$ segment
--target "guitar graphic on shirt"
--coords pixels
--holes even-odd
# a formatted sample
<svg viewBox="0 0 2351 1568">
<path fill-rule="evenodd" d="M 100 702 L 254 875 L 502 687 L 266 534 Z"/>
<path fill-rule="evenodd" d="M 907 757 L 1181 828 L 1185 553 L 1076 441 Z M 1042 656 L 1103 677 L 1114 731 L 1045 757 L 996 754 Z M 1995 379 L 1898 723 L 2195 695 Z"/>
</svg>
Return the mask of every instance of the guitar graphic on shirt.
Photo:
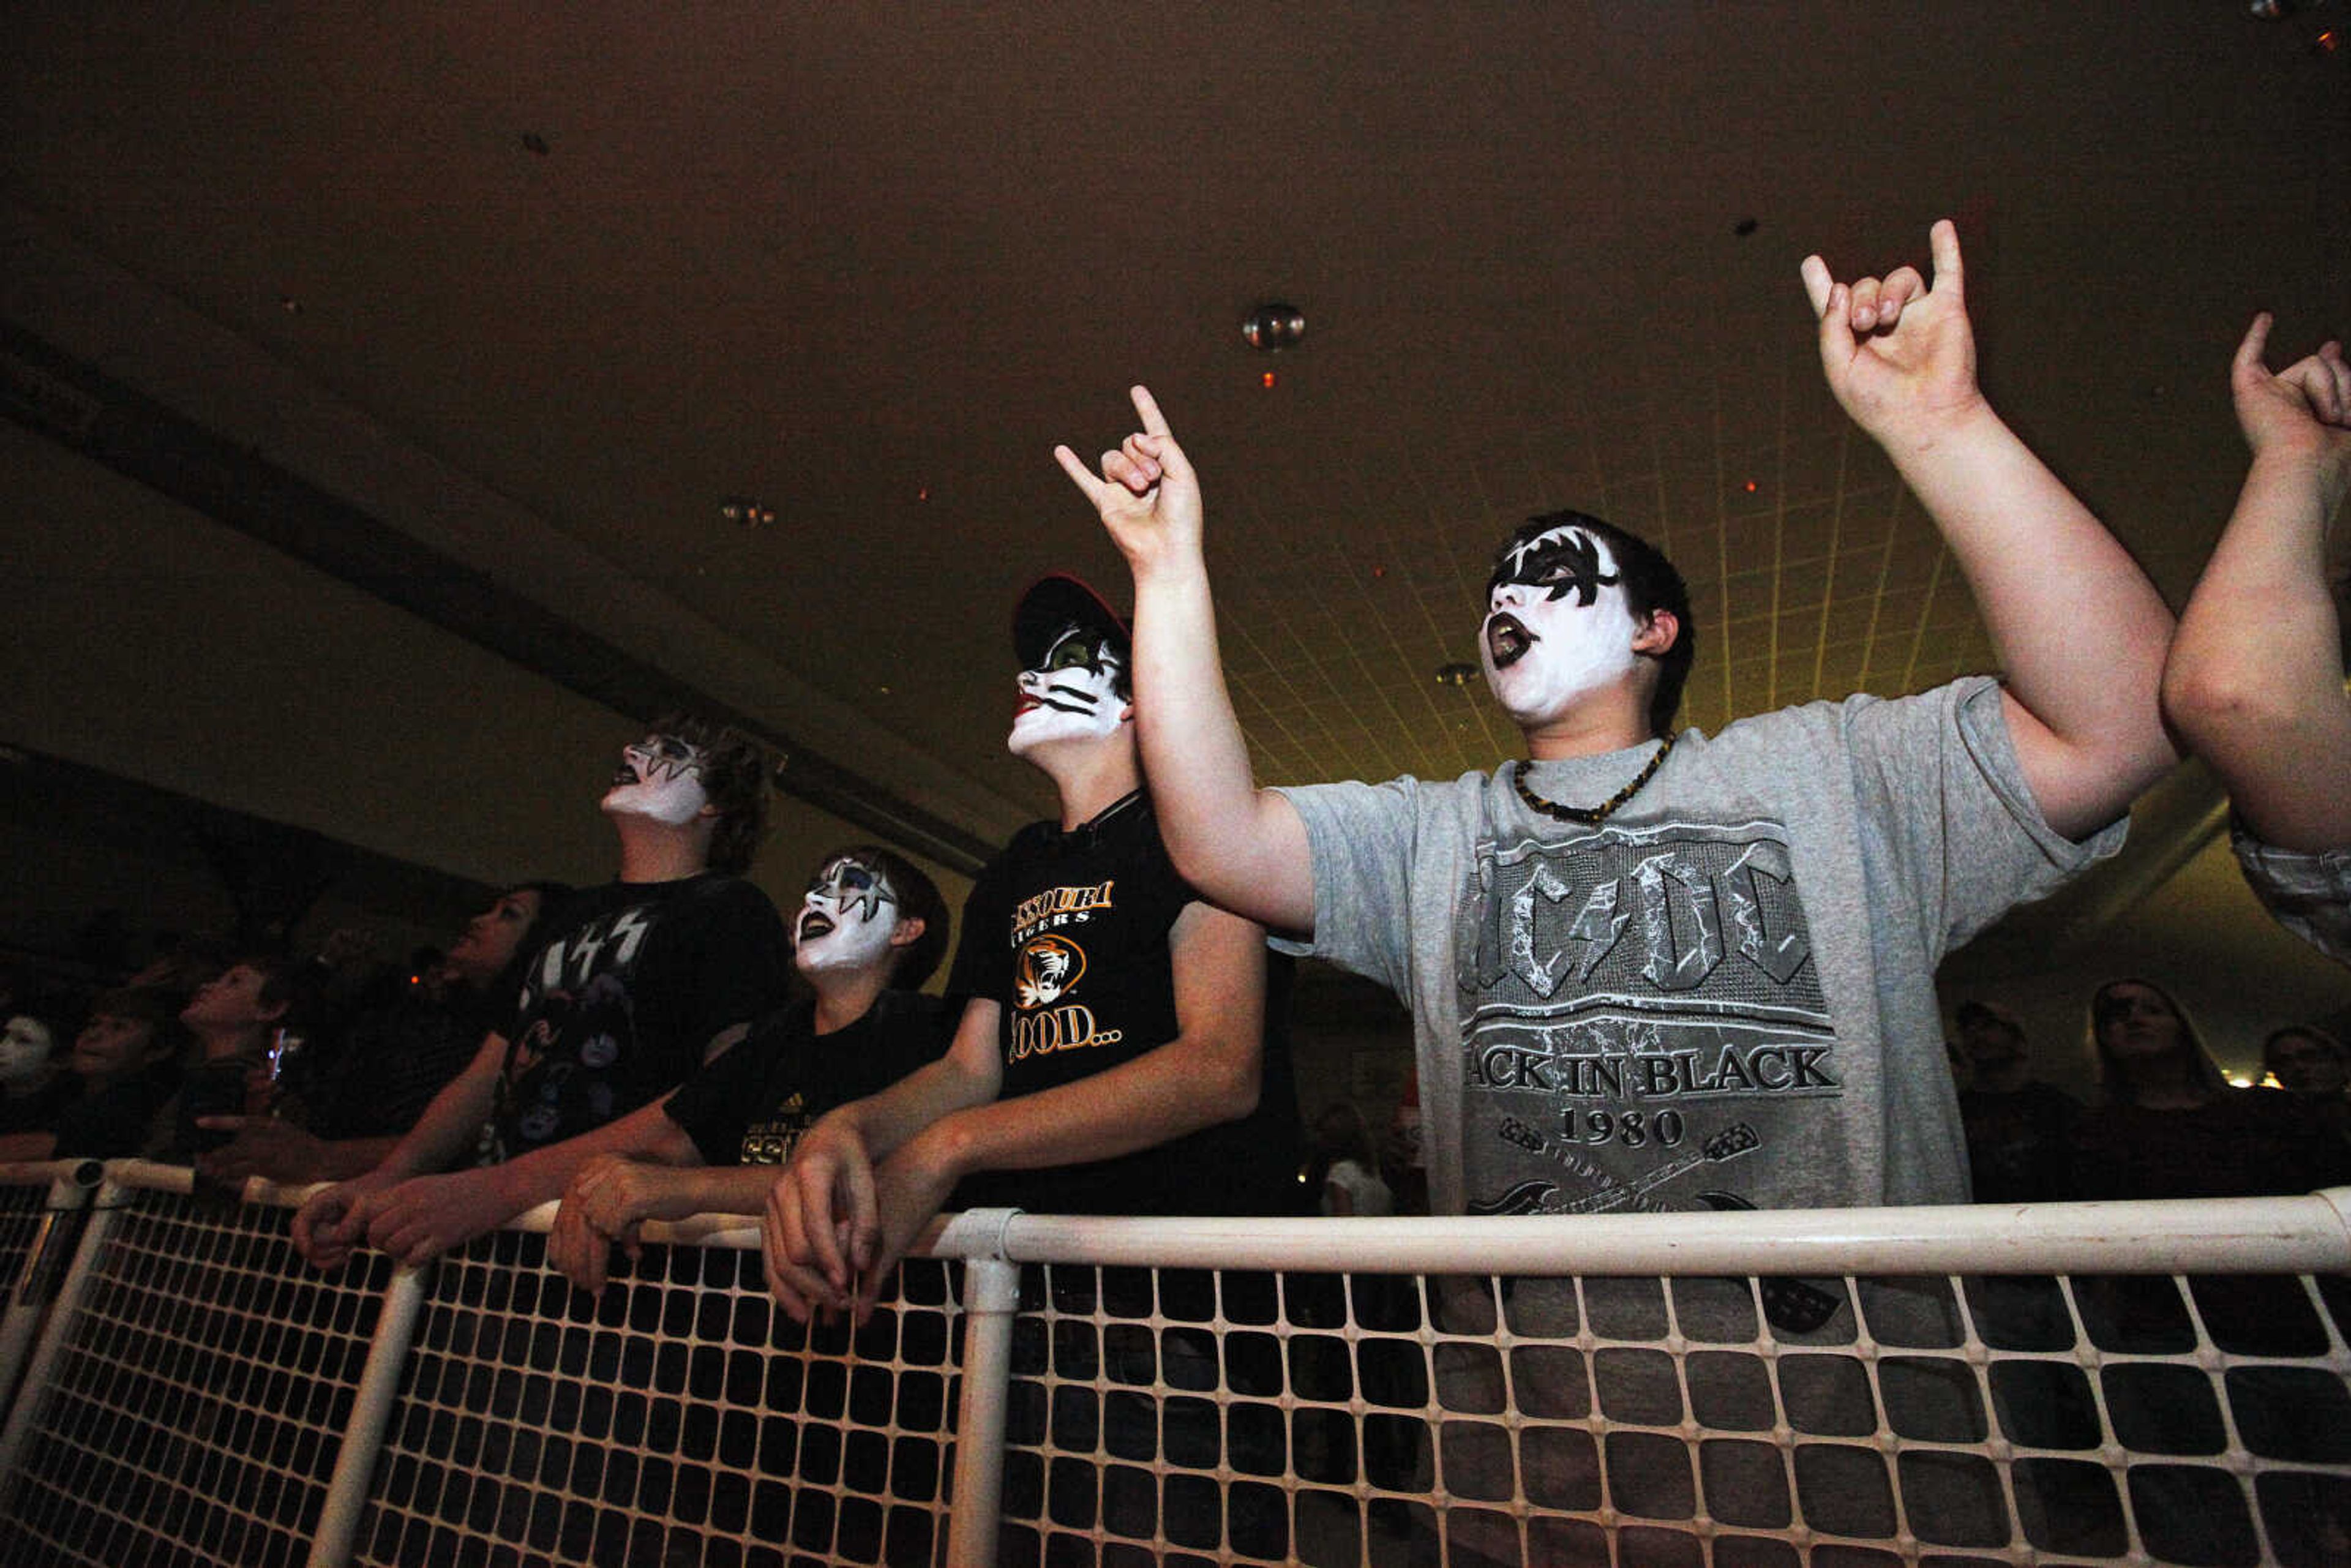
<svg viewBox="0 0 2351 1568">
<path fill-rule="evenodd" d="M 1750 1124 L 1737 1122 L 1704 1140 L 1699 1149 L 1661 1165 L 1629 1183 L 1609 1186 L 1559 1207 L 1547 1207 L 1544 1201 L 1559 1189 L 1557 1184 L 1535 1177 L 1515 1185 L 1496 1197 L 1467 1206 L 1473 1215 L 1523 1215 L 1540 1213 L 1593 1214 L 1618 1208 L 1700 1166 L 1729 1161 L 1761 1147 L 1762 1140 Z M 1514 1136 L 1507 1127 L 1505 1136 L 1532 1152 L 1545 1155 L 1582 1175 L 1591 1169 L 1576 1155 L 1520 1124 L 1523 1136 Z"/>
</svg>

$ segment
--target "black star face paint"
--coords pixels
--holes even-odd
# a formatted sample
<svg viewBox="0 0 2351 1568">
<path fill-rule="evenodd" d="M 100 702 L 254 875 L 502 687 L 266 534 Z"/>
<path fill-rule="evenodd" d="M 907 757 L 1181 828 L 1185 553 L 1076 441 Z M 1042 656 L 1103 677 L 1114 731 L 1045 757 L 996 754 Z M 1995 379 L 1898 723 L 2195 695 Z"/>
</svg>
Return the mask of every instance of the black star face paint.
<svg viewBox="0 0 2351 1568">
<path fill-rule="evenodd" d="M 840 855 L 824 864 L 810 882 L 794 925 L 795 964 L 805 975 L 825 970 L 856 969 L 884 962 L 900 922 L 899 900 L 885 873 L 853 855 Z"/>
<path fill-rule="evenodd" d="M 1115 689 L 1125 662 L 1114 641 L 1102 632 L 1072 623 L 1050 646 L 1040 667 L 1021 672 L 1018 679 L 1019 696 L 1008 745 L 1016 755 L 1048 740 L 1105 737 L 1116 732 L 1127 706 Z"/>
<path fill-rule="evenodd" d="M 705 758 L 702 748 L 675 736 L 654 733 L 627 747 L 601 803 L 606 813 L 646 816 L 675 827 L 691 821 L 709 803 L 701 780 Z"/>
<path fill-rule="evenodd" d="M 1607 544 L 1580 528 L 1562 526 L 1504 548 L 1489 584 L 1489 612 L 1481 630 L 1480 651 L 1489 682 L 1505 710 L 1524 728 L 1549 722 L 1595 692 L 1628 675 L 1635 665 L 1631 644 L 1638 630 Z"/>
</svg>

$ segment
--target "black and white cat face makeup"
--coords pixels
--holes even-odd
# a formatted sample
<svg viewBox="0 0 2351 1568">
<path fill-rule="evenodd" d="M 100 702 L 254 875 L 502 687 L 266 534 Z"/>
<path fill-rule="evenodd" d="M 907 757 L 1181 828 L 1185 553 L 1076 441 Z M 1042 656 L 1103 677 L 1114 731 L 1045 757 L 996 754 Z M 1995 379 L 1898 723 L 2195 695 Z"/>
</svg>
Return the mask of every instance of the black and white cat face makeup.
<svg viewBox="0 0 2351 1568">
<path fill-rule="evenodd" d="M 601 805 L 606 814 L 643 816 L 675 828 L 694 821 L 710 803 L 701 779 L 705 757 L 702 748 L 675 736 L 654 733 L 627 747 Z"/>
<path fill-rule="evenodd" d="M 1101 631 L 1071 623 L 1052 642 L 1040 668 L 1023 671 L 1018 678 L 1019 696 L 1008 745 L 1014 755 L 1023 755 L 1037 745 L 1053 740 L 1104 738 L 1115 733 L 1128 713 L 1127 702 L 1116 691 L 1125 665 L 1125 656 L 1114 639 Z"/>
<path fill-rule="evenodd" d="M 862 969 L 885 962 L 902 919 L 898 898 L 884 871 L 853 855 L 840 855 L 826 863 L 810 881 L 794 925 L 795 964 L 801 972 L 812 977 L 820 972 Z"/>
<path fill-rule="evenodd" d="M 1489 583 L 1489 611 L 1480 639 L 1481 663 L 1500 706 L 1524 728 L 1554 720 L 1580 701 L 1624 679 L 1636 665 L 1632 643 L 1639 632 L 1609 545 L 1583 528 L 1564 525 L 1505 547 Z"/>
</svg>

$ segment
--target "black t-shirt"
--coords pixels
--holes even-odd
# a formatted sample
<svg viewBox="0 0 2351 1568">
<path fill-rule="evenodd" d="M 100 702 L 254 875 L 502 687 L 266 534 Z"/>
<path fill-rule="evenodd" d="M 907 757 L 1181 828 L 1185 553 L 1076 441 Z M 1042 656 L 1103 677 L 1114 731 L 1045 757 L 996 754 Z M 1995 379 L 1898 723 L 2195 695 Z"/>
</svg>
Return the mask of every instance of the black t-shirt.
<svg viewBox="0 0 2351 1568">
<path fill-rule="evenodd" d="M 466 997 L 439 1000 L 413 992 L 361 1013 L 351 1022 L 340 1050 L 328 1059 L 298 1062 L 287 1078 L 287 1114 L 321 1138 L 338 1140 L 403 1134 L 412 1128 L 434 1098 L 474 1060 L 486 1030 L 498 1026 L 502 1011 Z"/>
<path fill-rule="evenodd" d="M 781 1006 L 790 974 L 787 932 L 768 896 L 749 883 L 713 873 L 673 882 L 605 884 L 572 898 L 526 967 L 504 1032 L 509 1047 L 494 1124 L 493 1159 L 502 1159 L 591 1130 L 651 1102 L 695 1072 L 712 1037 Z"/>
<path fill-rule="evenodd" d="M 0 1094 L 0 1135 L 53 1131 L 60 1115 L 81 1098 L 82 1082 L 69 1071 L 59 1072 L 50 1082 L 33 1093 L 19 1096 Z"/>
<path fill-rule="evenodd" d="M 1052 822 L 1031 823 L 981 874 L 965 908 L 962 936 L 948 990 L 953 997 L 986 997 L 1001 1004 L 1002 1098 L 1011 1098 L 1082 1080 L 1141 1056 L 1178 1034 L 1169 936 L 1179 915 L 1196 897 L 1168 862 L 1148 799 L 1138 792 L 1068 834 Z M 1299 1213 L 1299 1125 L 1286 1030 L 1288 960 L 1270 957 L 1259 1104 L 1250 1115 L 1113 1159 L 1043 1170 L 982 1173 L 957 1188 L 958 1207 L 1008 1206 L 1040 1213 L 1167 1215 Z"/>
<path fill-rule="evenodd" d="M 814 1033 L 814 1003 L 799 1002 L 761 1020 L 745 1040 L 691 1078 L 665 1101 L 664 1113 L 690 1136 L 709 1165 L 782 1165 L 812 1122 L 841 1103 L 878 1092 L 940 1055 L 951 1036 L 956 1013 L 937 998 L 885 989 L 862 1017 L 828 1035 Z"/>
<path fill-rule="evenodd" d="M 2351 1179 L 2351 1151 L 2331 1136 L 2294 1096 L 2273 1090 L 2230 1090 L 2198 1109 L 2151 1109 L 2124 1104 L 2104 1105 L 2085 1112 L 2074 1133 L 2073 1178 L 2074 1195 L 2085 1199 L 2291 1196 L 2311 1192 Z"/>
<path fill-rule="evenodd" d="M 2043 1082 L 2029 1082 L 2013 1092 L 1966 1090 L 1958 1096 L 1971 1169 L 1973 1197 L 1979 1203 L 2057 1201 L 2073 1197 L 2070 1181 L 2074 1127 L 2084 1112 L 2080 1103 L 2064 1091 Z"/>
<path fill-rule="evenodd" d="M 61 1111 L 55 1124 L 57 1138 L 52 1158 L 112 1158 L 138 1155 L 148 1141 L 154 1121 L 173 1092 L 173 1086 L 158 1072 L 141 1072 L 96 1095 L 85 1095 Z"/>
</svg>

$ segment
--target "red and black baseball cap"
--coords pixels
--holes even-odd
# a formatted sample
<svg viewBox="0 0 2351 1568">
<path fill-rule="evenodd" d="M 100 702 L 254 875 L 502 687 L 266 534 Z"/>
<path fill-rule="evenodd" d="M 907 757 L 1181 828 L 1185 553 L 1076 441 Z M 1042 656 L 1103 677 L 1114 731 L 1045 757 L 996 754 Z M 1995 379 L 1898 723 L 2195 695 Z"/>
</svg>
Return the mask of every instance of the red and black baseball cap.
<svg viewBox="0 0 2351 1568">
<path fill-rule="evenodd" d="M 1014 645 L 1023 670 L 1039 668 L 1059 635 L 1073 624 L 1090 631 L 1104 632 L 1113 634 L 1123 653 L 1132 653 L 1132 631 L 1130 623 L 1088 584 L 1072 574 L 1056 572 L 1041 577 L 1020 596 L 1013 617 Z"/>
</svg>

